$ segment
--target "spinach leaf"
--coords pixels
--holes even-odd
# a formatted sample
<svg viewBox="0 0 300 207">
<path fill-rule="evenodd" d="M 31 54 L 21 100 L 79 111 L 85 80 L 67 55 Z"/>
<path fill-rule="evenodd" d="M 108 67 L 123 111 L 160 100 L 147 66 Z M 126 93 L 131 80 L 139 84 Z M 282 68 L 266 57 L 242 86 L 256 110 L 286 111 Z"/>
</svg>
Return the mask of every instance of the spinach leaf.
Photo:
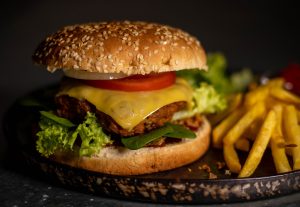
<svg viewBox="0 0 300 207">
<path fill-rule="evenodd" d="M 50 112 L 44 111 L 40 111 L 41 115 L 53 121 L 66 127 L 73 127 L 76 125 L 74 124 L 70 121 L 67 119 L 60 117 L 59 117 L 54 114 Z"/>
<path fill-rule="evenodd" d="M 125 146 L 126 147 L 132 150 L 138 149 L 141 148 L 151 142 L 163 136 L 168 133 L 172 132 L 173 131 L 172 127 L 168 126 L 164 126 L 160 128 L 152 131 L 146 134 L 144 134 L 127 138 L 122 138 L 121 140 L 122 142 Z"/>
<path fill-rule="evenodd" d="M 146 134 L 131 137 L 127 138 L 122 138 L 121 140 L 125 147 L 132 150 L 140 149 L 151 142 L 156 140 L 162 137 L 163 136 L 175 138 L 194 138 L 196 137 L 195 133 L 189 130 L 182 126 L 168 123 L 167 124 L 160 128 L 154 130 Z"/>
<path fill-rule="evenodd" d="M 196 134 L 192 131 L 184 127 L 185 126 L 170 124 L 171 123 L 167 123 L 167 127 L 168 126 L 172 127 L 173 131 L 166 134 L 165 136 L 175 138 L 196 138 Z"/>
</svg>

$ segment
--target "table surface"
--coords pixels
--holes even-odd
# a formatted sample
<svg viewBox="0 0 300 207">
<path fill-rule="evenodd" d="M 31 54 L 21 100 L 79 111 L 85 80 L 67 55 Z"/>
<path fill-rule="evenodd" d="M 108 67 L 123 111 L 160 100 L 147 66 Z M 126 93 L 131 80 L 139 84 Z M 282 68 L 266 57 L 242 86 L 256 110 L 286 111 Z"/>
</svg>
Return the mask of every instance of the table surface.
<svg viewBox="0 0 300 207">
<path fill-rule="evenodd" d="M 222 51 L 228 59 L 230 65 L 234 68 L 242 66 L 249 66 L 257 72 L 270 71 L 277 71 L 289 62 L 300 61 L 298 16 L 299 7 L 290 2 L 280 4 L 257 1 L 234 0 L 228 1 L 191 1 L 185 3 L 174 1 L 171 5 L 166 1 L 153 0 L 146 2 L 135 0 L 123 1 L 111 0 L 106 2 L 96 1 L 36 1 L 32 0 L 20 1 L 13 0 L 0 7 L 0 23 L 1 27 L 0 40 L 0 123 L 2 127 L 2 117 L 16 99 L 31 91 L 57 81 L 62 77 L 60 73 L 49 75 L 47 71 L 33 65 L 30 57 L 37 44 L 47 35 L 65 25 L 77 23 L 121 19 L 153 21 L 172 25 L 184 29 L 199 38 L 207 51 Z M 4 163 L 10 161 L 7 155 L 7 142 L 2 130 L 0 130 L 0 200 L 1 206 L 155 206 L 155 204 L 124 201 L 85 194 L 68 189 L 49 183 L 45 180 L 30 176 L 19 169 L 7 167 Z M 227 205 L 210 205 L 212 206 L 300 206 L 300 193 L 298 193 L 273 199 Z M 13 164 L 18 167 L 18 162 Z"/>
<path fill-rule="evenodd" d="M 91 195 L 74 191 L 69 189 L 66 189 L 60 186 L 49 183 L 43 179 L 38 179 L 26 174 L 16 172 L 16 171 L 1 167 L 0 170 L 0 181 L 1 185 L 0 192 L 0 198 L 1 206 L 91 206 L 113 206 L 136 207 L 173 206 L 173 205 L 144 203 L 120 200 Z M 290 195 L 272 199 L 249 202 L 229 204 L 207 205 L 200 205 L 203 206 L 217 207 L 220 206 L 247 207 L 271 206 L 274 207 L 281 206 L 296 207 L 300 205 L 300 193 Z M 196 206 L 194 205 L 176 205 L 177 206 Z"/>
</svg>

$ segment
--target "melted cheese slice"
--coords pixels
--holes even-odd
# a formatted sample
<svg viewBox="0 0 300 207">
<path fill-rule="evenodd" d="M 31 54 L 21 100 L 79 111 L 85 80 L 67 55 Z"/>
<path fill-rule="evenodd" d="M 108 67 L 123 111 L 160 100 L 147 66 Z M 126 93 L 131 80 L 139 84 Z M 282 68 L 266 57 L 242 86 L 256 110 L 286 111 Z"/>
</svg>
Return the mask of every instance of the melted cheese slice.
<svg viewBox="0 0 300 207">
<path fill-rule="evenodd" d="M 169 87 L 160 90 L 137 92 L 129 92 L 110 90 L 102 89 L 93 87 L 76 82 L 71 84 L 66 84 L 58 94 L 59 95 L 67 95 L 79 99 L 84 99 L 95 105 L 98 110 L 110 116 L 124 129 L 131 130 L 148 116 L 160 108 L 171 103 L 181 101 L 185 101 L 189 104 L 192 100 L 192 90 L 188 84 L 182 79 L 177 78 L 176 83 Z"/>
</svg>

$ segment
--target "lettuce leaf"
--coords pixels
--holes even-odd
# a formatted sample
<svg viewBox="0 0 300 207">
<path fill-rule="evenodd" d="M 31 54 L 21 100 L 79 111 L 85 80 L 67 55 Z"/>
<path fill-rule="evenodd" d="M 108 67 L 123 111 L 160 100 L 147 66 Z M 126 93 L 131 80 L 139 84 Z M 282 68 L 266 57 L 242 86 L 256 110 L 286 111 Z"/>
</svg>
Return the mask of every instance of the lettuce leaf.
<svg viewBox="0 0 300 207">
<path fill-rule="evenodd" d="M 203 82 L 211 84 L 216 90 L 218 92 L 226 95 L 231 93 L 244 91 L 247 87 L 250 82 L 253 81 L 253 75 L 250 69 L 245 68 L 230 75 L 227 74 L 227 61 L 225 57 L 222 53 L 208 53 L 207 58 L 208 71 L 204 71 L 197 69 L 187 70 L 183 70 L 176 72 L 179 77 L 186 79 L 193 88 L 197 88 Z"/>
<path fill-rule="evenodd" d="M 39 125 L 41 130 L 37 134 L 38 139 L 36 143 L 36 148 L 43 156 L 47 157 L 54 153 L 55 151 L 61 149 L 66 150 L 72 150 L 76 141 L 81 144 L 79 147 L 79 156 L 90 156 L 95 153 L 99 152 L 106 144 L 112 143 L 109 136 L 106 135 L 98 123 L 95 114 L 88 112 L 86 116 L 84 121 L 75 128 L 75 125 L 68 120 L 60 117 L 58 117 L 50 112 L 42 112 L 41 115 L 41 119 Z M 48 114 L 51 113 L 51 115 Z"/>
<path fill-rule="evenodd" d="M 232 74 L 231 74 L 230 78 L 231 86 L 231 92 L 240 92 L 246 89 L 249 84 L 254 80 L 254 76 L 251 71 L 252 70 L 248 68 L 244 68 L 242 69 Z"/>
<path fill-rule="evenodd" d="M 200 87 L 195 89 L 193 93 L 193 97 L 195 102 L 195 110 L 199 113 L 206 113 L 204 114 L 210 113 L 214 113 L 219 112 L 223 110 L 227 107 L 227 102 L 224 96 L 216 91 L 214 87 L 204 82 L 200 83 Z"/>
<path fill-rule="evenodd" d="M 112 143 L 109 136 L 105 134 L 102 130 L 102 129 L 98 123 L 95 114 L 88 112 L 83 123 L 79 124 L 74 133 L 73 132 L 73 137 L 77 136 L 78 134 L 81 139 L 81 144 L 79 152 L 80 157 L 81 156 L 89 156 L 93 154 L 97 153 L 106 145 Z"/>
<path fill-rule="evenodd" d="M 219 112 L 223 110 L 227 107 L 227 101 L 223 94 L 218 93 L 213 86 L 205 82 L 202 82 L 199 87 L 194 89 L 193 94 L 193 104 L 192 109 L 183 110 L 175 113 L 173 116 L 172 120 L 176 120 L 190 117 L 198 113 L 206 114 Z"/>
<path fill-rule="evenodd" d="M 222 93 L 227 94 L 231 92 L 230 80 L 229 79 L 225 74 L 227 66 L 227 61 L 225 57 L 222 53 L 212 53 L 208 54 L 207 58 L 208 72 L 202 71 L 201 70 L 201 74 L 205 81 L 213 85 L 218 92 Z"/>
<path fill-rule="evenodd" d="M 39 124 L 41 131 L 40 131 L 36 134 L 38 138 L 37 142 L 36 143 L 36 148 L 38 152 L 39 152 L 46 157 L 48 157 L 52 154 L 58 149 L 60 148 L 65 149 L 69 149 L 72 147 L 68 144 L 69 142 L 69 138 L 71 134 L 68 127 L 61 125 L 46 117 L 42 116 L 40 121 Z"/>
</svg>

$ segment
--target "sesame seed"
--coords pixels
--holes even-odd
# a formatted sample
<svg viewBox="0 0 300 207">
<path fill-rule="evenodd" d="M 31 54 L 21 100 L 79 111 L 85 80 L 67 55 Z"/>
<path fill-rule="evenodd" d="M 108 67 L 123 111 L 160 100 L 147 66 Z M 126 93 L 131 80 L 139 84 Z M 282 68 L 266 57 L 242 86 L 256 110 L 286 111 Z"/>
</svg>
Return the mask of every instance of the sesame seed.
<svg viewBox="0 0 300 207">
<path fill-rule="evenodd" d="M 173 60 L 165 65 L 166 57 L 171 57 L 173 52 L 180 50 L 185 50 L 185 53 L 189 54 L 202 51 L 201 44 L 197 39 L 182 31 L 168 26 L 141 22 L 136 22 L 124 21 L 122 22 L 108 22 L 96 23 L 68 26 L 63 28 L 53 35 L 49 36 L 36 51 L 34 54 L 34 59 L 37 63 L 48 65 L 48 71 L 54 71 L 58 68 L 72 68 L 81 70 L 105 72 L 123 72 L 129 74 L 133 74 L 137 73 L 144 74 L 154 71 L 165 71 L 179 69 L 179 65 L 186 64 L 180 60 Z M 152 55 L 162 54 L 164 53 L 160 63 L 156 63 L 153 67 L 150 59 Z M 190 66 L 185 67 L 203 67 L 201 60 L 190 61 Z M 123 56 L 128 56 L 124 60 L 119 58 Z M 131 66 L 127 61 L 132 61 Z M 115 42 L 115 44 L 110 43 Z"/>
</svg>

